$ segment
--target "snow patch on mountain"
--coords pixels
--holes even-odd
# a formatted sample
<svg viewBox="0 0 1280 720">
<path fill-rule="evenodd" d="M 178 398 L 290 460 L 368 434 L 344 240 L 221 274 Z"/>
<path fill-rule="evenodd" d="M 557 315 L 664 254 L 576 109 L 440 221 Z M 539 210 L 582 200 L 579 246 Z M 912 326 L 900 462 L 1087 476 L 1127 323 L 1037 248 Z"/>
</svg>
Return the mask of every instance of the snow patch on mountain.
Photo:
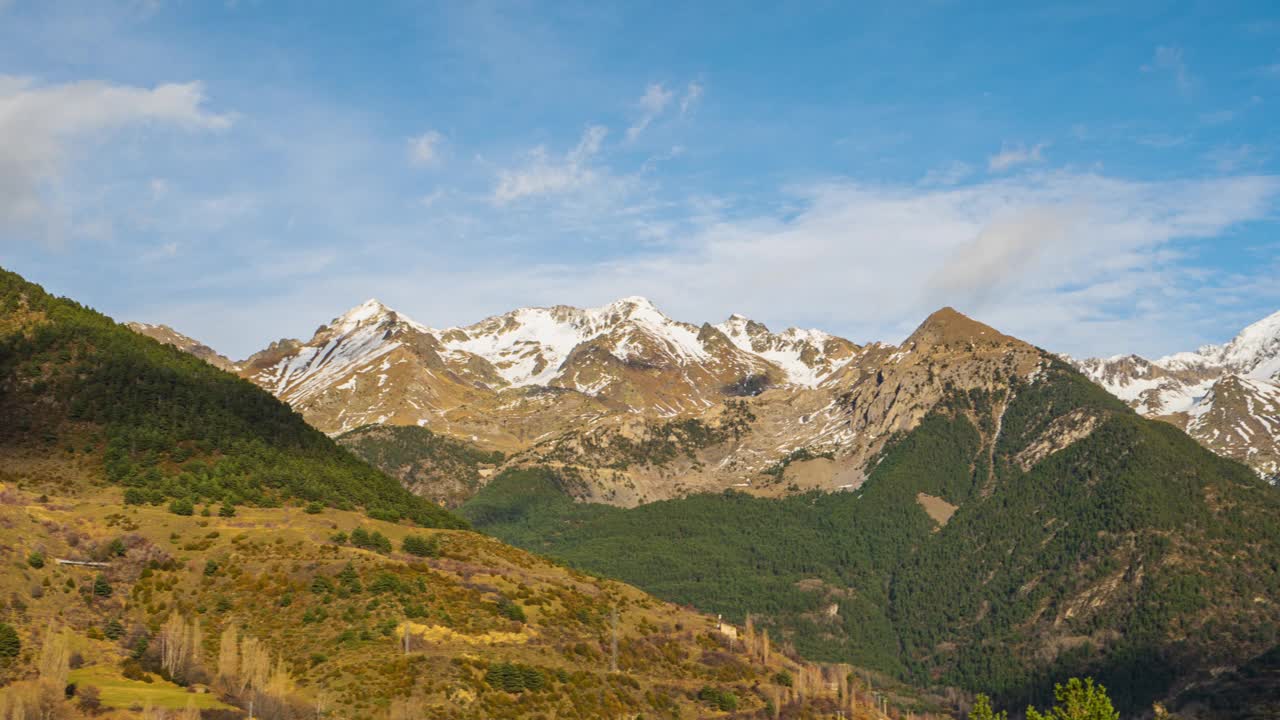
<svg viewBox="0 0 1280 720">
<path fill-rule="evenodd" d="M 1206 345 L 1194 352 L 1180 352 L 1156 360 L 1155 364 L 1172 369 L 1186 369 L 1200 367 L 1220 367 L 1239 375 L 1262 380 L 1280 379 L 1280 311 L 1246 327 L 1230 341 L 1223 345 Z"/>
<path fill-rule="evenodd" d="M 1136 356 L 1118 356 L 1106 359 L 1071 360 L 1082 372 L 1143 415 L 1164 418 L 1183 426 L 1190 435 L 1215 452 L 1247 463 L 1264 476 L 1273 476 L 1280 468 L 1280 311 L 1248 326 L 1226 344 L 1204 346 L 1195 351 L 1175 353 L 1152 361 Z"/>
<path fill-rule="evenodd" d="M 253 379 L 274 394 L 283 397 L 287 395 L 291 403 L 300 403 L 332 386 L 346 389 L 355 388 L 352 373 L 401 346 L 399 341 L 387 339 L 392 325 L 398 322 L 422 331 L 427 331 L 425 327 L 371 299 L 336 318 L 318 331 L 312 341 L 270 367 L 256 373 Z"/>
<path fill-rule="evenodd" d="M 770 332 L 767 327 L 738 314 L 733 314 L 724 322 L 713 326 L 727 337 L 739 348 L 766 360 L 782 369 L 790 383 L 806 387 L 816 387 L 854 359 L 851 353 L 844 357 L 829 358 L 825 350 L 830 342 L 839 342 L 838 338 L 819 330 L 792 328 L 776 334 Z"/>
<path fill-rule="evenodd" d="M 503 315 L 491 317 L 472 325 L 438 331 L 446 351 L 471 353 L 487 360 L 511 387 L 548 385 L 558 376 L 562 366 L 573 350 L 581 344 L 598 338 L 621 325 L 628 325 L 647 334 L 666 346 L 673 357 L 685 362 L 702 361 L 707 356 L 695 330 L 664 315 L 648 300 L 642 297 L 627 297 L 597 308 L 580 309 L 564 306 L 545 308 L 522 308 Z M 627 361 L 637 340 L 625 336 L 611 351 L 621 360 Z"/>
</svg>

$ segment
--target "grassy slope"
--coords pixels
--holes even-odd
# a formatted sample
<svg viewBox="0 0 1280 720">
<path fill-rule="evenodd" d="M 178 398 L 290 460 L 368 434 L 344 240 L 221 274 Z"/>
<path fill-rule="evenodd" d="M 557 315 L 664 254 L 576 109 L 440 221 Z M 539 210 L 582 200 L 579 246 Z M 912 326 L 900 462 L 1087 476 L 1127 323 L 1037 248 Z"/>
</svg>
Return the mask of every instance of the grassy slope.
<svg viewBox="0 0 1280 720">
<path fill-rule="evenodd" d="M 393 701 L 407 699 L 450 718 L 521 717 L 550 713 L 571 717 L 708 715 L 696 694 L 704 685 L 735 693 L 743 710 L 759 710 L 773 689 L 772 675 L 797 664 L 777 655 L 766 666 L 721 643 L 709 617 L 663 603 L 621 583 L 589 577 L 465 530 L 418 530 L 332 509 L 315 515 L 287 509 L 246 509 L 233 518 L 181 517 L 150 506 L 122 508 L 118 492 L 42 498 L 11 489 L 0 489 L 0 524 L 7 542 L 0 580 L 8 621 L 19 629 L 25 650 L 15 663 L 0 668 L 6 678 L 28 675 L 51 617 L 70 628 L 87 665 L 72 678 L 101 688 L 107 704 L 125 707 L 151 698 L 154 705 L 185 707 L 184 692 L 157 678 L 152 684 L 126 681 L 119 675 L 131 638 L 146 629 L 154 633 L 173 611 L 201 619 L 206 667 L 213 668 L 220 630 L 233 621 L 284 658 L 306 700 L 323 690 L 341 717 L 383 717 Z M 328 541 L 333 532 L 358 527 L 386 534 L 397 547 L 409 532 L 431 536 L 441 545 L 440 557 L 418 558 L 397 552 L 382 554 Z M 541 668 L 549 679 L 548 689 L 519 695 L 495 690 L 483 679 L 490 664 L 510 661 Z M 123 556 L 108 556 L 111 598 L 94 597 L 88 590 L 98 570 L 55 565 L 54 557 L 95 558 L 117 537 L 130 548 Z M 396 629 L 408 616 L 432 638 L 403 656 Z M 619 675 L 607 672 L 609 610 L 620 609 Z M 349 562 L 360 576 L 360 590 L 346 593 L 335 578 Z M 114 642 L 98 634 L 113 618 L 123 623 L 127 636 Z M 502 598 L 523 608 L 526 622 L 508 619 L 499 606 Z M 38 549 L 50 560 L 40 569 L 22 560 Z M 316 577 L 329 578 L 339 589 L 314 591 Z"/>
<path fill-rule="evenodd" d="M 221 702 L 214 693 L 193 693 L 175 683 L 152 677 L 149 681 L 127 679 L 121 676 L 118 669 L 108 664 L 97 664 L 78 668 L 70 672 L 68 681 L 79 686 L 91 686 L 100 689 L 103 706 L 114 708 L 128 708 L 134 705 L 150 706 L 172 710 L 184 710 L 191 701 L 200 709 L 234 709 L 231 705 Z"/>
<path fill-rule="evenodd" d="M 982 394 L 957 398 L 891 447 L 860 492 L 765 501 L 731 493 L 655 503 L 630 510 L 570 503 L 547 471 L 508 472 L 461 509 L 477 526 L 517 544 L 632 582 L 667 598 L 739 617 L 747 611 L 768 613 L 801 649 L 818 657 L 851 659 L 925 682 L 937 680 L 995 692 L 1011 702 L 1042 698 L 1052 679 L 1076 672 L 1099 673 L 1122 703 L 1135 708 L 1168 691 L 1174 678 L 1210 664 L 1238 662 L 1266 646 L 1266 628 L 1280 621 L 1276 604 L 1253 600 L 1280 595 L 1280 495 L 1237 464 L 1217 458 L 1171 427 L 1141 419 L 1073 371 L 1059 365 L 1033 386 L 1019 386 L 994 447 L 993 401 Z M 1102 419 L 1094 433 L 1024 471 L 1012 459 L 1061 416 L 1082 408 Z M 914 499 L 922 491 L 961 507 L 948 524 L 939 529 Z M 840 607 L 834 619 L 822 611 L 835 603 Z"/>
</svg>

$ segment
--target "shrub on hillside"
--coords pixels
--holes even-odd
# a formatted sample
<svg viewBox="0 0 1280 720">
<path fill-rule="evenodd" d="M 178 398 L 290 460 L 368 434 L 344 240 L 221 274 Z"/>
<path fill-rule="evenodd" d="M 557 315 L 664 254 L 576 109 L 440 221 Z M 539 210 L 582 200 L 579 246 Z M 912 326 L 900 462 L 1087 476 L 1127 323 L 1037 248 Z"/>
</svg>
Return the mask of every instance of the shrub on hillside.
<svg viewBox="0 0 1280 720">
<path fill-rule="evenodd" d="M 417 535 L 407 535 L 402 542 L 402 549 L 407 553 L 420 557 L 435 557 L 439 555 L 439 545 L 436 538 Z"/>
<path fill-rule="evenodd" d="M 520 693 L 526 691 L 536 691 L 545 688 L 547 684 L 546 678 L 541 671 L 533 667 L 516 663 L 504 662 L 491 665 L 485 677 L 486 683 L 496 689 L 511 693 Z"/>
<path fill-rule="evenodd" d="M 85 686 L 78 689 L 77 696 L 77 704 L 82 711 L 95 716 L 102 708 L 100 690 L 95 686 Z"/>
<path fill-rule="evenodd" d="M 715 709 L 726 712 L 731 712 L 736 711 L 738 703 L 738 699 L 736 695 L 729 691 L 720 690 L 709 686 L 705 686 L 697 693 L 697 698 L 709 706 Z"/>
<path fill-rule="evenodd" d="M 523 608 L 518 604 L 506 597 L 502 597 L 499 601 L 498 606 L 498 611 L 500 615 L 508 619 L 522 623 L 526 622 L 527 618 Z"/>
<path fill-rule="evenodd" d="M 0 658 L 14 658 L 20 653 L 22 644 L 20 639 L 14 628 L 10 625 L 6 623 L 0 623 Z"/>
<path fill-rule="evenodd" d="M 351 532 L 350 539 L 350 543 L 356 547 L 372 550 L 383 553 L 389 553 L 393 550 L 390 540 L 379 531 L 368 531 L 363 528 L 357 528 Z"/>
<path fill-rule="evenodd" d="M 1054 707 L 1042 714 L 1030 706 L 1027 710 L 1027 720 L 1119 720 L 1120 715 L 1114 708 L 1105 688 L 1095 684 L 1092 678 L 1084 679 L 1072 678 L 1065 684 L 1056 684 L 1054 693 L 1056 702 Z"/>
</svg>

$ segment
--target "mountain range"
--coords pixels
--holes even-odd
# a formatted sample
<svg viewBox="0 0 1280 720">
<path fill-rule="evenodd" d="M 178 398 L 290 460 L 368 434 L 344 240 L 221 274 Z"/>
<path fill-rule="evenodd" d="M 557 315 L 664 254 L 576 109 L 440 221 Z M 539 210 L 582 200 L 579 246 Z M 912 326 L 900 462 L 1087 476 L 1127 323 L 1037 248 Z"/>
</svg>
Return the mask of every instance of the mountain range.
<svg viewBox="0 0 1280 720">
<path fill-rule="evenodd" d="M 258 384 L 289 403 L 319 429 L 336 436 L 370 425 L 416 426 L 505 455 L 511 463 L 570 465 L 587 478 L 578 488 L 584 498 L 626 506 L 731 486 L 766 495 L 855 488 L 888 436 L 911 428 L 948 388 L 990 388 L 994 367 L 1010 363 L 1031 374 L 1042 362 L 1037 348 L 981 325 L 947 307 L 935 314 L 901 344 L 857 343 L 817 330 L 788 329 L 777 333 L 741 315 L 701 326 L 672 320 L 644 298 L 628 297 L 598 308 L 523 308 L 464 327 L 432 329 L 371 299 L 320 327 L 309 340 L 283 339 L 237 363 L 165 326 L 132 324 L 134 330 L 185 349 Z M 1279 313 L 1246 328 L 1232 342 L 1150 361 L 1134 355 L 1106 359 L 1066 360 L 1141 414 L 1177 425 L 1214 452 L 1246 463 L 1265 478 L 1280 472 L 1280 317 Z M 455 504 L 463 498 L 456 493 L 434 498 Z"/>
</svg>

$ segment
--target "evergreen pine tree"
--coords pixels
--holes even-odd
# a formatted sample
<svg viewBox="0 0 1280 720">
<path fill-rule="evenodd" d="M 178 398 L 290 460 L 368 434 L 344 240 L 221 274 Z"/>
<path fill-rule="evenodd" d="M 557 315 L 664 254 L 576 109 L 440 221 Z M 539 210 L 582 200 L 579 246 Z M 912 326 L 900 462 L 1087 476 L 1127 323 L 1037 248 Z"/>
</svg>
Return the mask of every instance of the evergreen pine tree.
<svg viewBox="0 0 1280 720">
<path fill-rule="evenodd" d="M 6 623 L 0 623 L 0 658 L 12 658 L 17 656 L 21 650 L 21 640 L 13 627 Z"/>
<path fill-rule="evenodd" d="M 968 720 L 1007 720 L 1007 711 L 1002 711 L 996 714 L 993 710 L 989 697 L 984 694 L 979 694 L 976 699 L 974 706 L 968 714 Z"/>
<path fill-rule="evenodd" d="M 1095 684 L 1092 678 L 1081 679 L 1072 677 L 1066 684 L 1055 684 L 1055 706 L 1043 715 L 1033 707 L 1028 707 L 1026 720 L 1119 720 L 1119 714 L 1114 708 L 1103 686 Z"/>
</svg>

